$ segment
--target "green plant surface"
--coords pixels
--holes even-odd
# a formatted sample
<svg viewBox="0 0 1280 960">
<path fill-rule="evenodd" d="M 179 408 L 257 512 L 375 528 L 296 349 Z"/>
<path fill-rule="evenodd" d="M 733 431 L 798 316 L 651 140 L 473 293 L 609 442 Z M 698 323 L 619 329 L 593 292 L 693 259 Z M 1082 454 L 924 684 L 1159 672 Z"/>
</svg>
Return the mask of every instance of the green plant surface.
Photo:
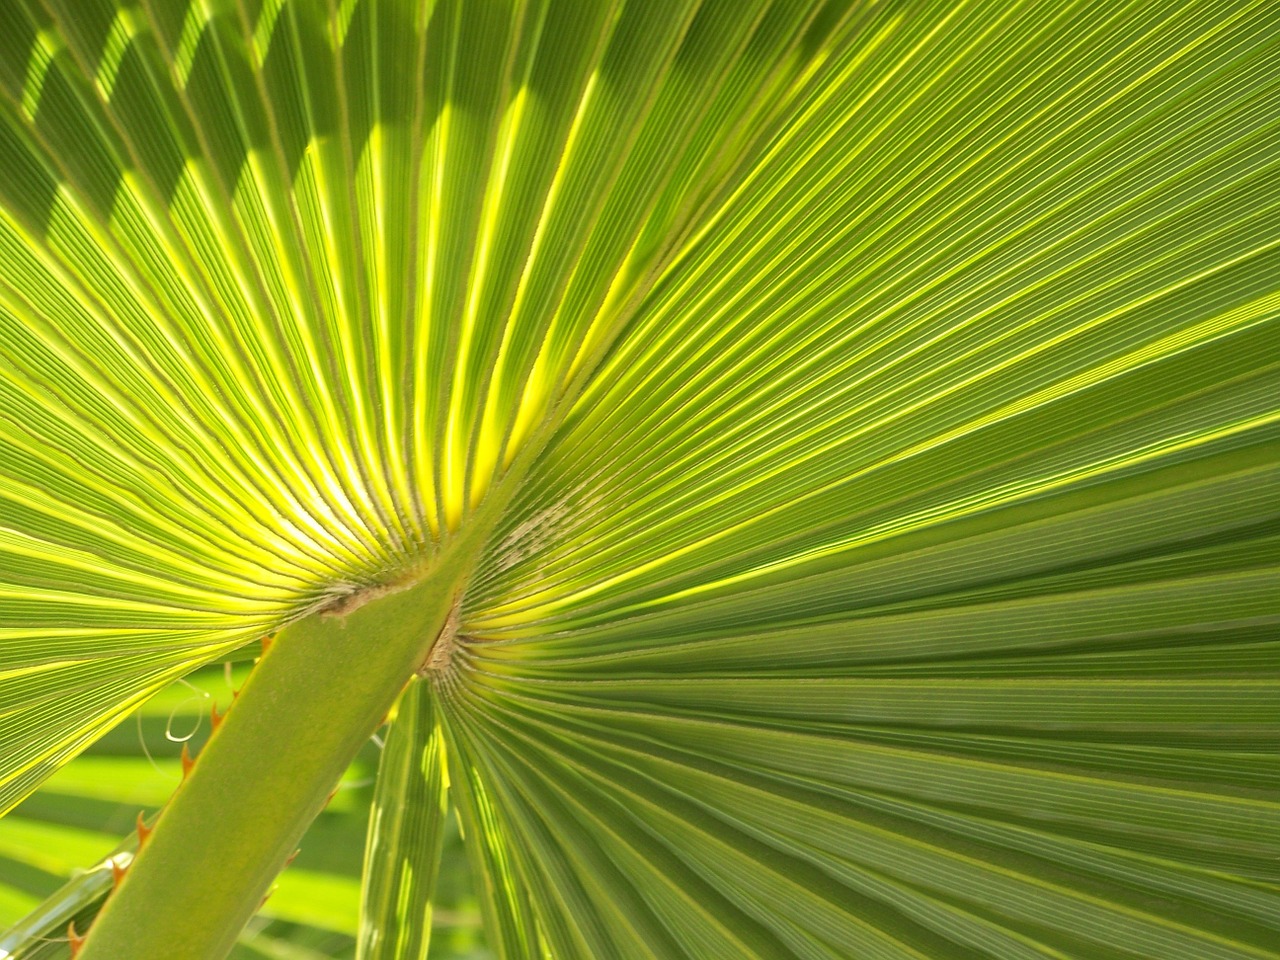
<svg viewBox="0 0 1280 960">
<path fill-rule="evenodd" d="M 245 679 L 247 664 L 206 667 L 159 693 L 126 722 L 63 769 L 0 822 L 0 952 L 19 960 L 51 960 L 68 956 L 66 936 L 68 921 L 85 931 L 114 886 L 107 855 L 125 854 L 118 861 L 126 864 L 138 847 L 132 830 L 141 794 L 159 795 L 157 802 L 142 806 L 150 821 L 182 780 L 177 754 L 183 743 L 198 752 L 208 738 L 210 704 L 226 706 Z M 379 757 L 378 739 L 369 742 L 344 776 L 337 792 L 304 836 L 299 853 L 276 881 L 258 916 L 244 931 L 230 956 L 236 960 L 261 958 L 354 957 L 360 907 L 361 861 Z M 451 960 L 493 960 L 481 952 L 483 940 L 471 880 L 453 817 L 446 821 L 433 924 L 436 955 Z M 149 786 L 157 778 L 165 785 L 162 791 Z M 130 838 L 119 844 L 119 835 L 127 830 Z"/>
<path fill-rule="evenodd" d="M 120 887 L 95 920 L 83 960 L 182 953 L 193 957 L 226 955 L 300 841 L 303 831 L 326 804 L 329 794 L 371 733 L 394 705 L 401 687 L 422 663 L 450 617 L 476 540 L 459 536 L 419 581 L 392 586 L 392 592 L 349 612 L 322 614 L 287 626 L 275 636 L 219 728 L 156 822 L 155 835 L 146 840 Z M 190 851 L 207 842 L 213 830 L 219 854 L 213 859 L 191 856 Z"/>
<path fill-rule="evenodd" d="M 400 957 L 425 955 L 433 930 L 433 904 L 448 820 L 448 788 L 444 736 L 437 719 L 437 709 L 428 683 L 415 680 L 402 696 L 385 747 L 372 809 L 366 857 L 361 939 L 370 960 L 395 960 Z"/>
<path fill-rule="evenodd" d="M 164 812 L 84 949 L 87 960 L 205 960 L 235 950 L 312 959 L 324 946 L 273 927 L 249 947 L 240 931 L 303 828 L 389 710 L 356 924 L 360 960 L 426 956 L 444 824 L 456 816 L 479 891 L 488 947 L 503 959 L 1276 960 L 1280 931 L 1280 7 L 1268 0 L 100 0 L 0 0 L 0 812 L 47 783 L 103 800 L 111 764 L 66 765 L 175 680 L 278 635 L 185 785 L 130 775 L 135 805 Z M 41 854 L 60 870 L 119 834 L 71 823 Z"/>
</svg>

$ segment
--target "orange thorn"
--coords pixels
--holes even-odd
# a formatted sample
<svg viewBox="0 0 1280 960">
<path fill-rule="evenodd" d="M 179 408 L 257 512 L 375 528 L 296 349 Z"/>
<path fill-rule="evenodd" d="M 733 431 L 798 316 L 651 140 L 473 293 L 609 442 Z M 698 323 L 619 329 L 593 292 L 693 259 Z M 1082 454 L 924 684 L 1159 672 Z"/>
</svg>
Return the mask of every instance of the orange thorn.
<svg viewBox="0 0 1280 960">
<path fill-rule="evenodd" d="M 127 871 L 127 867 L 122 867 L 112 858 L 111 863 L 113 882 L 113 890 L 118 887 L 123 880 Z"/>
<path fill-rule="evenodd" d="M 292 864 L 300 853 L 300 849 L 296 849 L 286 860 L 284 865 L 286 868 Z"/>
<path fill-rule="evenodd" d="M 329 794 L 325 802 L 326 808 L 330 802 L 331 803 L 334 798 L 339 790 L 339 787 L 335 787 Z"/>
<path fill-rule="evenodd" d="M 139 810 L 136 820 L 136 827 L 139 843 L 139 850 L 140 850 L 154 829 L 147 827 L 144 822 L 143 812 Z"/>
<path fill-rule="evenodd" d="M 70 946 L 70 951 L 73 958 L 77 956 L 83 946 L 85 939 L 77 933 L 74 921 L 68 923 L 67 934 Z"/>
<path fill-rule="evenodd" d="M 261 642 L 262 656 L 266 655 L 274 639 L 274 636 L 269 634 L 262 637 Z"/>
<path fill-rule="evenodd" d="M 182 775 L 184 781 L 188 777 L 196 762 L 190 755 L 187 743 L 184 742 L 181 755 Z"/>
<path fill-rule="evenodd" d="M 233 702 L 237 699 L 240 694 L 240 689 L 232 690 L 232 694 Z"/>
<path fill-rule="evenodd" d="M 210 717 L 212 730 L 216 732 L 221 724 L 225 714 L 220 714 L 218 711 L 216 702 L 211 703 Z"/>
</svg>

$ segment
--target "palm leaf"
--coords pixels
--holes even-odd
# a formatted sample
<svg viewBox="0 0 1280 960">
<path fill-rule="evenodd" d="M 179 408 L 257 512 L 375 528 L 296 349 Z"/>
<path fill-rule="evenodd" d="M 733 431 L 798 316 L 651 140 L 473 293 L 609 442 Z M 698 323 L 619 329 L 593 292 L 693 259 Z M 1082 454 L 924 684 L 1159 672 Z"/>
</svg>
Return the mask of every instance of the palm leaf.
<svg viewBox="0 0 1280 960">
<path fill-rule="evenodd" d="M 1280 9 L 1262 0 L 1163 3 L 685 2 L 313 0 L 0 0 L 0 810 L 9 808 L 174 677 L 435 556 L 501 506 L 455 614 L 393 726 L 377 807 L 407 817 L 369 849 L 365 956 L 421 956 L 446 782 L 482 885 L 489 938 L 503 957 L 1273 957 L 1280 938 L 1280 646 L 1280 444 Z M 397 930 L 405 948 L 389 955 L 373 934 Z"/>
<path fill-rule="evenodd" d="M 366 854 L 364 900 L 361 912 L 361 944 L 369 958 L 425 956 L 429 943 L 436 884 L 448 818 L 448 786 L 443 732 L 438 722 L 434 702 L 424 684 L 414 682 L 401 698 L 384 750 L 370 820 Z"/>
</svg>

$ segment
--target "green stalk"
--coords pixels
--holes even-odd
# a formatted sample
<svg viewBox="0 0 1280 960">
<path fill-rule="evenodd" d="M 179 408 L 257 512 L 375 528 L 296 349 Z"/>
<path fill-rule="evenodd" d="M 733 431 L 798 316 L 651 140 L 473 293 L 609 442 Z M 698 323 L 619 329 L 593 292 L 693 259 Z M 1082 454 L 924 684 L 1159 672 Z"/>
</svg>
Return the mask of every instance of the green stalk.
<svg viewBox="0 0 1280 960">
<path fill-rule="evenodd" d="M 359 748 L 373 733 L 426 656 L 447 621 L 482 539 L 482 522 L 449 544 L 424 577 L 408 586 L 376 597 L 344 616 L 315 615 L 281 629 L 188 777 L 164 810 L 154 832 L 92 928 L 79 960 L 218 960 L 228 952 Z"/>
</svg>

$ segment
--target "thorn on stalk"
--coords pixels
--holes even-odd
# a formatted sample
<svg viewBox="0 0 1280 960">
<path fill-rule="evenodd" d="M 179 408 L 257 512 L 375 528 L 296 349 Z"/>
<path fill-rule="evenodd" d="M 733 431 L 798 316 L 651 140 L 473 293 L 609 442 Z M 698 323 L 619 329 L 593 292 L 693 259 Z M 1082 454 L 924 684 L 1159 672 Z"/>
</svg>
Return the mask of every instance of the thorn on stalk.
<svg viewBox="0 0 1280 960">
<path fill-rule="evenodd" d="M 67 931 L 67 935 L 70 946 L 71 957 L 76 957 L 82 948 L 85 941 L 84 937 L 80 936 L 77 932 L 74 920 L 68 924 Z"/>
<path fill-rule="evenodd" d="M 270 634 L 262 636 L 261 643 L 261 653 L 260 657 L 265 656 L 268 652 L 274 640 L 274 635 Z"/>
<path fill-rule="evenodd" d="M 210 712 L 211 728 L 213 732 L 216 732 L 224 719 L 225 713 L 219 713 L 216 702 L 212 702 Z"/>
<path fill-rule="evenodd" d="M 300 848 L 294 851 L 286 860 L 284 864 L 285 868 L 289 867 L 295 861 L 300 852 Z"/>
<path fill-rule="evenodd" d="M 111 863 L 113 890 L 118 889 L 125 877 L 127 872 L 128 867 L 121 867 L 114 858 L 109 862 Z"/>
<path fill-rule="evenodd" d="M 182 747 L 181 760 L 183 782 L 187 779 L 196 763 L 195 759 L 191 757 L 187 744 L 185 742 Z"/>
<path fill-rule="evenodd" d="M 140 851 L 154 829 L 145 825 L 143 811 L 139 811 L 136 820 L 136 828 L 139 844 Z"/>
</svg>

